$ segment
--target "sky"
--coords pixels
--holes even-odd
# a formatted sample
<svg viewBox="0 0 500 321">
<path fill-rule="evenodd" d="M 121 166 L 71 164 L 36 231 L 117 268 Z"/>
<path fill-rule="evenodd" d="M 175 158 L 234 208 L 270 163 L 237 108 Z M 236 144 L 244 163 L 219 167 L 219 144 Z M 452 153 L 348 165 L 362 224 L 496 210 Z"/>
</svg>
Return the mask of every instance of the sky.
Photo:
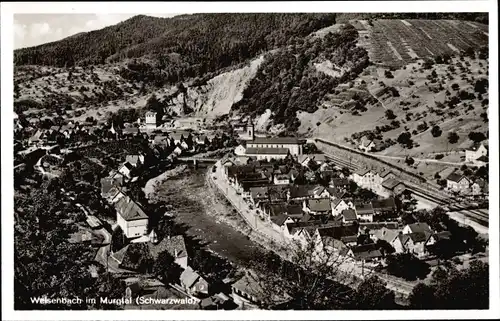
<svg viewBox="0 0 500 321">
<path fill-rule="evenodd" d="M 34 46 L 59 40 L 72 35 L 82 32 L 86 32 L 103 28 L 108 26 L 113 25 L 130 18 L 136 14 L 14 14 L 14 49 Z M 147 14 L 146 15 L 158 17 L 171 17 L 177 14 Z"/>
</svg>

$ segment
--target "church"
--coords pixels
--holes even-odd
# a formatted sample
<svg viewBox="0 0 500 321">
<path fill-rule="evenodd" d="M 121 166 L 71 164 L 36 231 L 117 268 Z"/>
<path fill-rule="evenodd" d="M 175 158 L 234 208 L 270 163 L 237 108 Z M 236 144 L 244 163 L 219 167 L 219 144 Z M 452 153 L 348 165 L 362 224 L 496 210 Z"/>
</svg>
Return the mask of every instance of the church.
<svg viewBox="0 0 500 321">
<path fill-rule="evenodd" d="M 283 159 L 288 155 L 297 156 L 303 154 L 303 146 L 306 142 L 305 139 L 301 139 L 294 137 L 255 137 L 254 126 L 249 120 L 245 133 L 246 139 L 246 146 L 244 147 L 241 145 L 236 148 L 235 153 L 242 156 L 255 157 L 258 159 Z"/>
</svg>

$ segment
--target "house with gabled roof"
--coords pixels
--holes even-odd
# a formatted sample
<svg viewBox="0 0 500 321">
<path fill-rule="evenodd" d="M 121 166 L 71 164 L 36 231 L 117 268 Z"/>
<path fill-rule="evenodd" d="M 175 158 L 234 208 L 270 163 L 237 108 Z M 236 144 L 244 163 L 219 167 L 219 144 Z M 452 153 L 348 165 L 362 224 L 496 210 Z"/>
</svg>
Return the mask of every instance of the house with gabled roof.
<svg viewBox="0 0 500 321">
<path fill-rule="evenodd" d="M 464 194 L 468 192 L 469 192 L 470 186 L 472 182 L 471 181 L 471 180 L 464 175 L 456 172 L 453 172 L 446 177 L 447 187 L 448 190 Z"/>
<path fill-rule="evenodd" d="M 342 218 L 342 222 L 345 223 L 352 223 L 357 221 L 357 217 L 356 213 L 354 209 L 349 208 L 342 211 L 340 215 Z"/>
<path fill-rule="evenodd" d="M 132 164 L 128 162 L 124 162 L 119 168 L 118 171 L 122 174 L 128 179 L 130 179 L 132 176 L 133 172 L 135 168 Z"/>
<path fill-rule="evenodd" d="M 202 294 L 207 295 L 209 292 L 209 284 L 205 278 L 200 275 L 189 266 L 185 268 L 180 277 L 181 285 L 188 294 L 193 295 L 198 295 Z"/>
<path fill-rule="evenodd" d="M 303 210 L 315 216 L 321 215 L 330 216 L 332 213 L 332 207 L 331 202 L 329 198 L 324 198 L 320 199 L 312 199 L 304 200 L 303 203 Z"/>
<path fill-rule="evenodd" d="M 125 235 L 129 238 L 140 237 L 147 233 L 149 218 L 139 205 L 135 202 L 128 196 L 126 196 L 118 200 L 115 205 L 116 210 L 117 214 L 117 222 L 123 231 Z"/>
<path fill-rule="evenodd" d="M 378 173 L 370 169 L 360 169 L 352 174 L 352 179 L 358 186 L 374 191 L 378 191 L 381 187 L 383 179 L 378 175 Z"/>
<path fill-rule="evenodd" d="M 426 246 L 431 245 L 436 241 L 432 237 L 434 233 L 433 232 L 427 223 L 418 222 L 418 223 L 409 224 L 404 227 L 402 233 L 398 234 L 398 235 L 391 243 L 397 253 L 411 253 L 419 257 L 423 257 L 427 255 Z"/>
<path fill-rule="evenodd" d="M 334 199 L 331 203 L 332 210 L 332 214 L 334 217 L 339 215 L 343 212 L 342 211 L 346 210 L 350 208 L 347 202 L 346 202 L 342 199 Z"/>
<path fill-rule="evenodd" d="M 475 143 L 470 147 L 466 149 L 465 150 L 465 161 L 468 162 L 473 162 L 482 156 L 485 156 L 487 159 L 488 153 L 488 147 L 483 143 Z"/>
<path fill-rule="evenodd" d="M 161 252 L 166 251 L 173 257 L 176 263 L 185 269 L 188 267 L 188 254 L 183 235 L 170 236 L 166 235 L 158 244 L 148 243 L 150 252 L 153 258 L 156 259 Z"/>
<path fill-rule="evenodd" d="M 358 203 L 356 204 L 355 205 L 355 210 L 360 221 L 374 222 L 373 221 L 374 215 L 374 211 L 371 203 Z"/>
<path fill-rule="evenodd" d="M 381 252 L 374 243 L 370 243 L 372 244 L 369 244 L 354 246 L 349 249 L 348 256 L 349 256 L 360 262 L 371 262 L 376 261 L 382 258 L 383 256 Z"/>
<path fill-rule="evenodd" d="M 406 188 L 405 184 L 397 179 L 391 178 L 387 179 L 382 182 L 382 186 L 387 193 L 387 194 L 395 196 L 400 194 L 406 190 Z"/>
<path fill-rule="evenodd" d="M 396 206 L 395 199 L 391 197 L 389 197 L 389 198 L 373 200 L 371 203 L 374 214 L 375 215 L 394 215 L 396 212 Z"/>
<path fill-rule="evenodd" d="M 137 154 L 135 155 L 127 155 L 125 160 L 126 164 L 127 162 L 131 164 L 134 167 L 138 167 L 144 164 L 145 157 L 143 156 L 145 155 Z"/>
</svg>

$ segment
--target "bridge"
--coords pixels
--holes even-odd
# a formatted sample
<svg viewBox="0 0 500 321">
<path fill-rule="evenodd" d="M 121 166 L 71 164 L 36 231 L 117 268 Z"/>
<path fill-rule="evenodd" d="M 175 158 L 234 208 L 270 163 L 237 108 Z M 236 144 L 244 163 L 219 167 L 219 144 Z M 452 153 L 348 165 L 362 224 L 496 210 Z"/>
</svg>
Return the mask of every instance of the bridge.
<svg viewBox="0 0 500 321">
<path fill-rule="evenodd" d="M 192 156 L 194 157 L 178 157 L 177 160 L 182 161 L 191 161 L 196 164 L 196 162 L 212 162 L 214 163 L 218 161 L 219 159 L 219 158 L 201 157 L 196 157 Z"/>
</svg>

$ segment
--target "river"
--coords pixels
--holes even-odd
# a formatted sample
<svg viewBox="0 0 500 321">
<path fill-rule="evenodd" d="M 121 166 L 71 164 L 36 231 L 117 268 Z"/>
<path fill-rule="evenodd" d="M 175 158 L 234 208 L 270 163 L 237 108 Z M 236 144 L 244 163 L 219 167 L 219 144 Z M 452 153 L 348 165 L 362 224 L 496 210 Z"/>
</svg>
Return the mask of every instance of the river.
<svg viewBox="0 0 500 321">
<path fill-rule="evenodd" d="M 177 224 L 185 225 L 187 229 L 186 234 L 199 239 L 211 250 L 232 262 L 238 265 L 253 262 L 255 257 L 256 253 L 264 253 L 264 248 L 249 239 L 247 235 L 251 230 L 243 220 L 225 200 L 218 197 L 212 188 L 207 185 L 205 178 L 210 167 L 206 164 L 201 163 L 198 168 L 189 167 L 183 175 L 170 178 L 159 185 L 155 193 L 161 200 L 173 206 L 174 220 Z"/>
</svg>

